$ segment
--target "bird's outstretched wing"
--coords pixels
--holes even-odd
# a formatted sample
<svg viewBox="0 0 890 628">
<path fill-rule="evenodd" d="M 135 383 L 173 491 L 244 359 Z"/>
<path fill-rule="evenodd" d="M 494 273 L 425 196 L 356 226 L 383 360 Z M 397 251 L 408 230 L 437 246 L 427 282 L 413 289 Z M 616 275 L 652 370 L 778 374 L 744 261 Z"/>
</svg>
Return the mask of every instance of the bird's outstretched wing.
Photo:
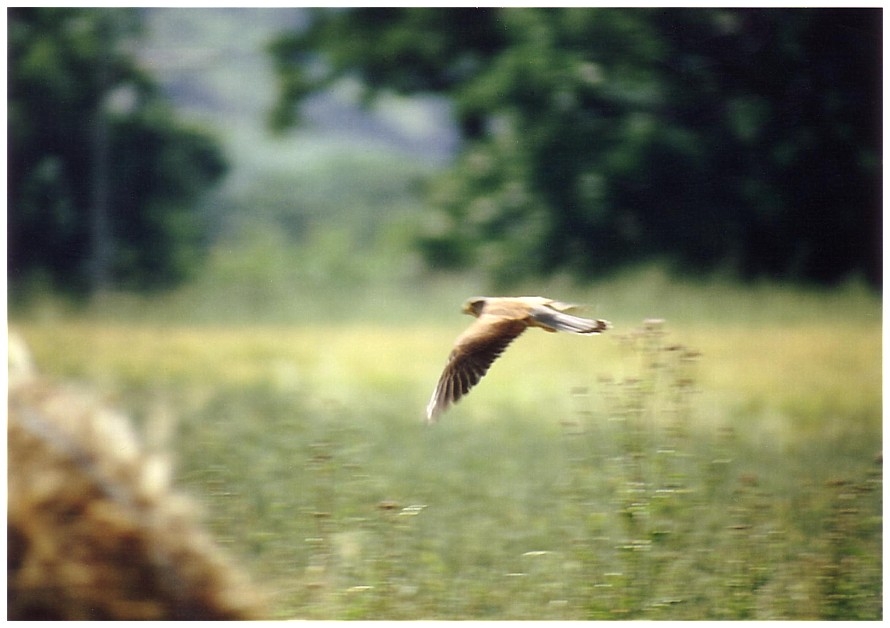
<svg viewBox="0 0 890 628">
<path fill-rule="evenodd" d="M 480 381 L 496 358 L 501 355 L 508 345 L 526 329 L 527 325 L 524 321 L 513 318 L 483 314 L 458 338 L 427 407 L 427 422 L 434 422 L 442 412 L 455 403 Z"/>
</svg>

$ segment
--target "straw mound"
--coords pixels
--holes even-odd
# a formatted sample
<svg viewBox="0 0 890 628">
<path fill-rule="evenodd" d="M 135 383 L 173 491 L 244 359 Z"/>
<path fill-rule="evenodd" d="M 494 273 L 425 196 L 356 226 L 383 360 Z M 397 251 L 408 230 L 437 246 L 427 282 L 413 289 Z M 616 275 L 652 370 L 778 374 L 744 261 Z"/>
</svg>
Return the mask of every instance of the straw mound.
<svg viewBox="0 0 890 628">
<path fill-rule="evenodd" d="M 93 393 L 47 382 L 35 374 L 24 345 L 15 336 L 9 336 L 8 469 L 8 619 L 108 619 L 248 619 L 260 616 L 262 603 L 244 575 L 226 559 L 199 525 L 195 505 L 172 489 L 170 456 L 144 447 L 125 416 L 111 409 Z"/>
</svg>

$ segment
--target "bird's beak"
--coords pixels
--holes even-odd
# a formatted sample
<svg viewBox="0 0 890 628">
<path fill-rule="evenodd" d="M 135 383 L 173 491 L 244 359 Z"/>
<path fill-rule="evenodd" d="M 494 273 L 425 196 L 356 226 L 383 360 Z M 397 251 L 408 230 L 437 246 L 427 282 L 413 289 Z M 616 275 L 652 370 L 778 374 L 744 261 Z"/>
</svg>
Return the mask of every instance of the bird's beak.
<svg viewBox="0 0 890 628">
<path fill-rule="evenodd" d="M 463 304 L 462 309 L 462 313 L 474 316 L 477 316 L 479 308 L 478 305 L 482 299 L 478 298 L 467 299 Z"/>
<path fill-rule="evenodd" d="M 475 317 L 479 316 L 479 314 L 486 300 L 484 297 L 475 297 L 464 301 L 462 308 L 462 312 L 465 314 L 471 315 Z"/>
</svg>

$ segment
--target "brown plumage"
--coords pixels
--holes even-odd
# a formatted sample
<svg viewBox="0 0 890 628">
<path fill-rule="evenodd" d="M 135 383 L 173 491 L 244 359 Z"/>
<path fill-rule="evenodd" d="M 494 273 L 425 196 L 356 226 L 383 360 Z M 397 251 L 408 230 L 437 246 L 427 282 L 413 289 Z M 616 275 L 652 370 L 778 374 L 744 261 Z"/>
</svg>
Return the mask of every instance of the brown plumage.
<svg viewBox="0 0 890 628">
<path fill-rule="evenodd" d="M 574 306 L 542 297 L 477 297 L 465 301 L 462 312 L 475 316 L 476 320 L 456 341 L 447 363 L 427 407 L 427 422 L 435 422 L 440 414 L 466 394 L 480 381 L 496 358 L 501 355 L 508 345 L 528 327 L 539 327 L 549 332 L 562 331 L 579 334 L 598 334 L 610 328 L 609 321 L 582 318 L 567 313 Z"/>
</svg>

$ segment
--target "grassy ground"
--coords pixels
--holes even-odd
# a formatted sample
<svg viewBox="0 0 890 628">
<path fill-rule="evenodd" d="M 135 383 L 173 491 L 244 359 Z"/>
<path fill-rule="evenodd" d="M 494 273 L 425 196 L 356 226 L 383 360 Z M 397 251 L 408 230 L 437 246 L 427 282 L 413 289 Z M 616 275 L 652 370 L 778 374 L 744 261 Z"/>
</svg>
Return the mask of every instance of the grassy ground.
<svg viewBox="0 0 890 628">
<path fill-rule="evenodd" d="M 163 414 L 177 417 L 178 480 L 205 503 L 209 527 L 275 595 L 277 617 L 341 619 L 864 618 L 881 617 L 881 366 L 880 302 L 856 290 L 825 294 L 765 288 L 677 285 L 642 276 L 650 289 L 633 292 L 608 283 L 592 294 L 572 293 L 616 325 L 610 334 L 591 338 L 530 332 L 516 342 L 478 387 L 432 429 L 421 424 L 423 409 L 455 336 L 468 321 L 456 313 L 407 322 L 423 306 L 415 301 L 398 320 L 385 321 L 382 308 L 344 321 L 254 325 L 170 320 L 128 305 L 101 315 L 17 315 L 10 326 L 27 339 L 41 368 L 51 376 L 96 384 L 146 427 Z M 661 316 L 668 322 L 643 324 L 643 316 Z"/>
</svg>

